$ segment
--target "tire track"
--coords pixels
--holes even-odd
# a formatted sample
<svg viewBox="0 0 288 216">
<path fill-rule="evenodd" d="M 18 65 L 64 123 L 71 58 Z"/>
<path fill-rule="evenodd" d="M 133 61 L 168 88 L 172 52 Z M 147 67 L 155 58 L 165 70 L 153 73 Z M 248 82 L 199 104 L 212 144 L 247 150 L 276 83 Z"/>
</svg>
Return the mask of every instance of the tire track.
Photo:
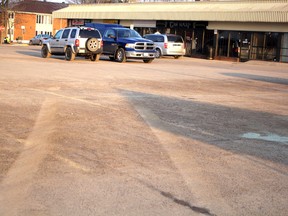
<svg viewBox="0 0 288 216">
<path fill-rule="evenodd" d="M 33 181 L 34 177 L 37 172 L 40 165 L 43 160 L 48 153 L 49 149 L 49 139 L 55 130 L 55 118 L 57 110 L 57 103 L 50 99 L 46 99 L 43 103 L 40 111 L 33 128 L 32 132 L 24 143 L 24 146 L 18 158 L 8 172 L 6 176 L 3 180 L 0 186 L 0 215 L 7 215 L 12 216 L 22 214 L 20 213 L 25 207 L 25 201 L 29 194 L 29 190 L 32 185 L 33 187 Z"/>
</svg>

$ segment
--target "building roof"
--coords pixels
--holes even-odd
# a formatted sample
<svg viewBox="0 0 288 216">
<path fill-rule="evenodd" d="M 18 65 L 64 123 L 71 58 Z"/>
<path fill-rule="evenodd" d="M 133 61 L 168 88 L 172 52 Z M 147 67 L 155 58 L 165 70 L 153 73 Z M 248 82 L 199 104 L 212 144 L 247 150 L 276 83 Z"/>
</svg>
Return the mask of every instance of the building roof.
<svg viewBox="0 0 288 216">
<path fill-rule="evenodd" d="M 236 1 L 214 2 L 210 1 L 185 2 L 177 2 L 169 3 L 165 2 L 161 3 L 133 3 L 111 4 L 100 4 L 78 5 L 69 5 L 69 7 L 53 12 L 53 17 L 56 18 L 79 19 L 109 19 L 132 20 L 157 20 L 208 21 L 224 21 L 247 22 L 288 22 L 288 0 L 279 0 L 259 1 L 255 0 L 253 1 Z"/>
<path fill-rule="evenodd" d="M 53 11 L 58 10 L 63 8 L 68 7 L 68 4 L 63 3 L 59 3 L 42 1 L 29 1 L 25 0 L 27 1 L 22 1 L 11 5 L 10 10 L 17 11 L 25 12 L 40 13 L 52 14 Z"/>
</svg>

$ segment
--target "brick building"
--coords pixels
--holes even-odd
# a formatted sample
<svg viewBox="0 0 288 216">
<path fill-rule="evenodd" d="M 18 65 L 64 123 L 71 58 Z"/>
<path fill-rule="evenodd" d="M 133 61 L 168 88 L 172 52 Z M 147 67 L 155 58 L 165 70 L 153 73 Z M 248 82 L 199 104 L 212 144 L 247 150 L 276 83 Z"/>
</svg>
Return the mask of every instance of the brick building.
<svg viewBox="0 0 288 216">
<path fill-rule="evenodd" d="M 67 26 L 67 20 L 59 18 L 55 19 L 52 19 L 52 12 L 66 7 L 68 6 L 68 4 L 43 1 L 27 0 L 23 0 L 23 1 L 10 5 L 7 11 L 5 11 L 5 15 L 3 9 L 2 12 L 2 26 L 5 26 L 5 30 L 0 33 L 4 34 L 0 37 L 3 38 L 6 36 L 9 37 L 11 41 L 22 40 L 20 41 L 27 42 L 31 38 L 38 34 L 48 34 L 52 35 L 59 29 Z M 3 16 L 7 16 L 4 19 Z"/>
</svg>

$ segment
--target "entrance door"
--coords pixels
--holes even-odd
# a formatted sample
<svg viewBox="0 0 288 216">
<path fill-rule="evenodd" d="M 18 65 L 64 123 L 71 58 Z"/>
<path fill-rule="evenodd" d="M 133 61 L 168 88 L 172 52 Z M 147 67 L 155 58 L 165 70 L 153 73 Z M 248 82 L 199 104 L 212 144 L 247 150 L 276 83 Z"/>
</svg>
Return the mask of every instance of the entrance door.
<svg viewBox="0 0 288 216">
<path fill-rule="evenodd" d="M 249 58 L 250 54 L 251 37 L 251 33 L 242 32 L 241 35 L 241 39 L 239 41 L 240 51 L 239 49 L 239 54 L 238 54 L 241 61 L 248 61 L 250 57 Z"/>
</svg>

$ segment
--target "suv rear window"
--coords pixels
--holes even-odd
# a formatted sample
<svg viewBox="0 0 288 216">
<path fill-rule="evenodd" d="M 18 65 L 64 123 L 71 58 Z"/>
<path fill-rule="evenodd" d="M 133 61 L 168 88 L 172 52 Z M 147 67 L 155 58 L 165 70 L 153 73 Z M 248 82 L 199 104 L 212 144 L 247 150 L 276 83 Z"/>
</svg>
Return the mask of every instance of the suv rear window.
<svg viewBox="0 0 288 216">
<path fill-rule="evenodd" d="M 81 29 L 79 34 L 80 38 L 93 38 L 91 37 L 97 38 L 101 38 L 99 31 L 92 29 Z"/>
<path fill-rule="evenodd" d="M 174 36 L 167 36 L 169 42 L 183 43 L 183 40 L 181 36 L 176 36 L 172 35 Z"/>
</svg>

